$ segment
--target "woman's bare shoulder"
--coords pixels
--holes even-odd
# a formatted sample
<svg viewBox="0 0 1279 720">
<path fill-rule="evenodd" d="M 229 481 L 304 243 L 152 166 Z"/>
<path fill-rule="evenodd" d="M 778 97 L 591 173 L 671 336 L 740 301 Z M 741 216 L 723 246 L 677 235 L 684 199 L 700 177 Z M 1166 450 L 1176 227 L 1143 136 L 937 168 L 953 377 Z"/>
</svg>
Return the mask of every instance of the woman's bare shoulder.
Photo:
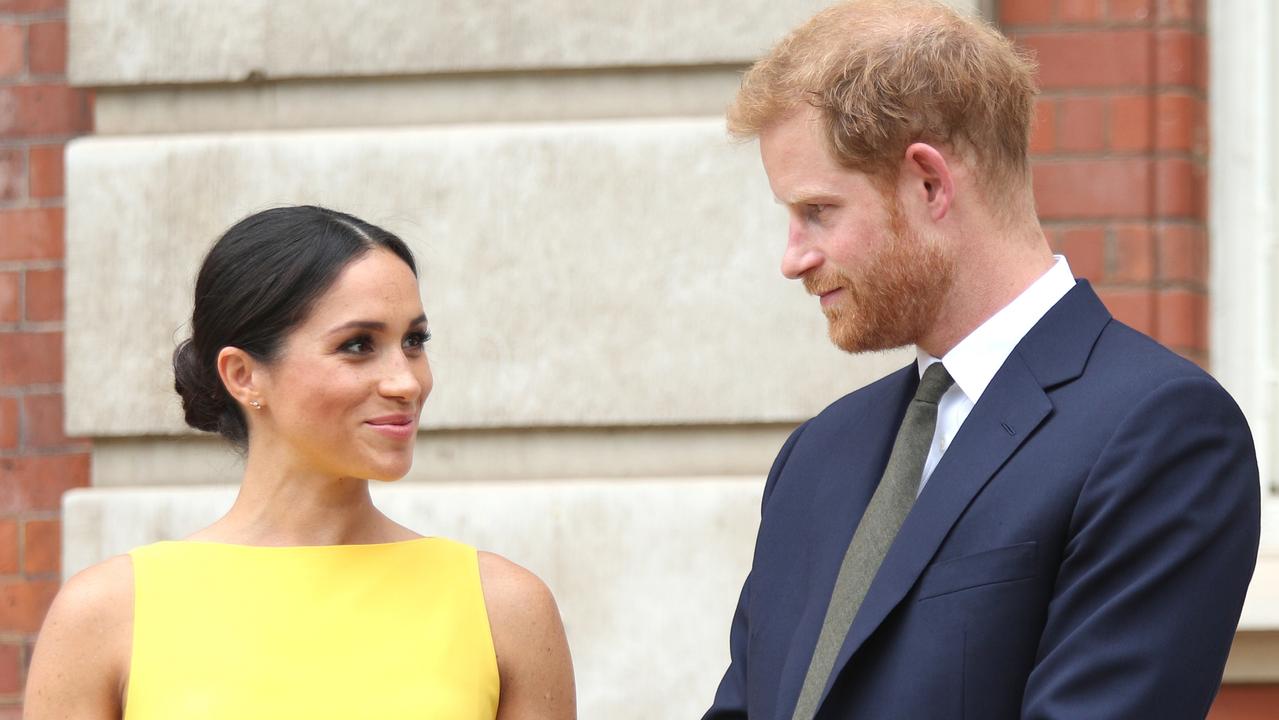
<svg viewBox="0 0 1279 720">
<path fill-rule="evenodd" d="M 131 630 L 133 609 L 133 568 L 131 559 L 126 555 L 120 555 L 85 569 L 67 580 L 55 598 L 40 633 L 41 645 L 46 639 L 57 640 L 59 645 L 103 647 L 103 640 L 127 638 Z"/>
<path fill-rule="evenodd" d="M 541 613 L 553 612 L 558 620 L 558 612 L 553 595 L 545 583 L 534 573 L 501 555 L 479 550 L 478 557 L 482 585 L 487 603 L 499 607 L 490 607 L 490 611 L 508 612 Z"/>
<path fill-rule="evenodd" d="M 29 671 L 25 704 L 27 716 L 33 718 L 70 716 L 81 717 L 113 717 L 120 705 L 130 651 L 133 607 L 133 567 L 129 556 L 117 556 L 76 574 L 65 583 L 55 598 L 42 626 Z"/>
<path fill-rule="evenodd" d="M 498 662 L 502 688 L 498 719 L 530 717 L 569 720 L 576 717 L 574 680 L 571 658 L 563 625 L 555 599 L 546 584 L 532 572 L 499 555 L 481 551 L 479 555 L 480 576 Z"/>
</svg>

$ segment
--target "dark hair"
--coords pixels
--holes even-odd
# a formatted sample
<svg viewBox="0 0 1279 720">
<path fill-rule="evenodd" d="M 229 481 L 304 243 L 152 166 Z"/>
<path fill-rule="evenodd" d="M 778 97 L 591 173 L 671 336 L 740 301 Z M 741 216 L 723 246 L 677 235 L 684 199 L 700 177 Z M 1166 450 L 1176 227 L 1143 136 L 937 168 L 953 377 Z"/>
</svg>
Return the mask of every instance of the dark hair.
<svg viewBox="0 0 1279 720">
<path fill-rule="evenodd" d="M 187 424 L 199 430 L 219 433 L 243 449 L 247 444 L 247 426 L 242 411 L 223 385 L 215 365 L 221 348 L 234 345 L 264 363 L 274 360 L 287 333 L 305 319 L 313 303 L 336 279 L 342 269 L 373 248 L 385 248 L 401 258 L 417 276 L 415 260 L 404 242 L 389 232 L 348 214 L 316 206 L 295 206 L 266 210 L 240 220 L 220 237 L 206 256 L 196 279 L 190 338 L 178 345 L 173 354 L 175 389 L 181 397 Z"/>
</svg>

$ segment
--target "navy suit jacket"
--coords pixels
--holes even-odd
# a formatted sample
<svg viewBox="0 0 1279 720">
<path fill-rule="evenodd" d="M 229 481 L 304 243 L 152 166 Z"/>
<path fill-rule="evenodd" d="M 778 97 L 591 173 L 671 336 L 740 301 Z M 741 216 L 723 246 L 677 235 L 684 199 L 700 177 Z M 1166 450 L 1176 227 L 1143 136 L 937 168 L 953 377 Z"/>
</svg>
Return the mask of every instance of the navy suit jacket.
<svg viewBox="0 0 1279 720">
<path fill-rule="evenodd" d="M 842 646 L 818 712 L 818 720 L 1004 719 L 1203 719 L 1215 697 L 1256 559 L 1259 536 L 1259 479 L 1252 439 L 1242 414 L 1224 390 L 1201 369 L 1112 318 L 1087 283 L 1081 281 L 1040 320 L 1009 356 L 968 416 L 917 500 L 878 572 Z M 743 587 L 731 631 L 731 662 L 705 720 L 790 720 L 847 545 L 880 477 L 919 374 L 913 364 L 833 403 L 790 435 L 768 476 L 752 569 Z"/>
</svg>

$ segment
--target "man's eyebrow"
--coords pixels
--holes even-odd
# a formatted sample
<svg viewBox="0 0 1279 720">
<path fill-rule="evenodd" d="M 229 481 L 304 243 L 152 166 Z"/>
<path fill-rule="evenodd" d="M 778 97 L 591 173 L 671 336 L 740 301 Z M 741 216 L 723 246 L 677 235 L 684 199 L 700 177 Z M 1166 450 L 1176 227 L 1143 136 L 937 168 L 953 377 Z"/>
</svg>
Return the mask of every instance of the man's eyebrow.
<svg viewBox="0 0 1279 720">
<path fill-rule="evenodd" d="M 809 204 L 831 204 L 838 200 L 838 196 L 828 191 L 815 189 L 806 189 L 795 192 L 792 200 L 787 200 L 774 196 L 774 203 L 785 206 L 795 206 Z"/>
</svg>

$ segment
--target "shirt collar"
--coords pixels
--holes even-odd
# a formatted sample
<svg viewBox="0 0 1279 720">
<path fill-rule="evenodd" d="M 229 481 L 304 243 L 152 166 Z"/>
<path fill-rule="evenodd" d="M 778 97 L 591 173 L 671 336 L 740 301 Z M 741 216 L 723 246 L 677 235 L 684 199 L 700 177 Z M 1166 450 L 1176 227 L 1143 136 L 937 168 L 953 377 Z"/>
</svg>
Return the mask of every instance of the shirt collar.
<svg viewBox="0 0 1279 720">
<path fill-rule="evenodd" d="M 989 318 L 963 339 L 941 359 L 957 385 L 971 403 L 976 404 L 981 395 L 1017 344 L 1057 301 L 1073 288 L 1075 280 L 1064 256 L 1056 256 L 1053 266 L 1007 305 Z M 917 347 L 917 366 L 921 377 L 926 367 L 939 360 Z"/>
</svg>

